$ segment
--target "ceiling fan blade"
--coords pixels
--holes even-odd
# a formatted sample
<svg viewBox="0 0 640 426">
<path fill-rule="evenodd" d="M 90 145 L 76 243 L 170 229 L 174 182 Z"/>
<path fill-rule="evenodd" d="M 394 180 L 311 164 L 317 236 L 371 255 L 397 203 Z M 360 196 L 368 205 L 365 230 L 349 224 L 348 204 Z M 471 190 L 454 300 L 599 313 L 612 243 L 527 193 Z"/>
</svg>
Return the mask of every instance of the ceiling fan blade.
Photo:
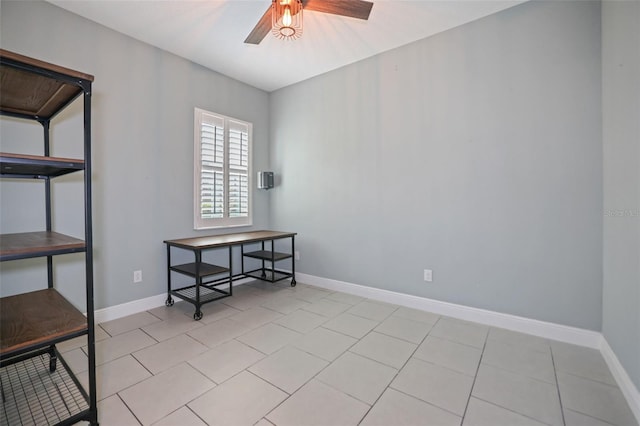
<svg viewBox="0 0 640 426">
<path fill-rule="evenodd" d="M 269 7 L 262 17 L 245 40 L 244 43 L 258 45 L 270 31 L 272 27 L 271 7 Z"/>
<path fill-rule="evenodd" d="M 322 12 L 332 14 L 350 17 L 359 19 L 368 20 L 373 4 L 372 2 L 361 0 L 303 0 L 302 2 L 305 10 Z"/>
</svg>

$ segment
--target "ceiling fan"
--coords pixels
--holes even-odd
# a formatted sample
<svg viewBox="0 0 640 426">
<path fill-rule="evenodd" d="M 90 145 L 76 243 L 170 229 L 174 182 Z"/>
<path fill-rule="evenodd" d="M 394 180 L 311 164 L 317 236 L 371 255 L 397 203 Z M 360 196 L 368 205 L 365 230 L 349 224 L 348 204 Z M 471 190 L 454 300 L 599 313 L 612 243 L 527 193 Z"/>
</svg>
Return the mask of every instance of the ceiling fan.
<svg viewBox="0 0 640 426">
<path fill-rule="evenodd" d="M 372 2 L 361 0 L 301 0 L 301 5 L 304 10 L 314 11 L 350 17 L 359 19 L 368 20 L 373 4 Z M 269 7 L 262 17 L 245 40 L 244 43 L 258 45 L 271 30 L 273 26 L 272 17 L 272 7 L 293 5 L 298 0 L 275 0 L 275 4 Z"/>
</svg>

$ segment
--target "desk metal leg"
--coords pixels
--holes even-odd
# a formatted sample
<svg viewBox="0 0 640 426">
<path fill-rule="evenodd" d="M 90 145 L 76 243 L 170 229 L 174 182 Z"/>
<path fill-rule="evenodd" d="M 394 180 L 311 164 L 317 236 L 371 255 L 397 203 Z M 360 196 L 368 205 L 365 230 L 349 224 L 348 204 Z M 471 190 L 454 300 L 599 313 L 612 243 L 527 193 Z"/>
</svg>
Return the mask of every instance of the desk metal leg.
<svg viewBox="0 0 640 426">
<path fill-rule="evenodd" d="M 297 283 L 295 277 L 295 237 L 291 235 L 291 247 L 292 271 L 292 275 L 291 286 L 294 287 L 298 284 Z"/>
<path fill-rule="evenodd" d="M 167 244 L 167 300 L 166 298 L 165 303 L 166 307 L 173 306 L 174 302 L 171 296 L 171 258 L 170 254 L 171 250 L 171 246 Z"/>
<path fill-rule="evenodd" d="M 275 282 L 276 277 L 275 272 L 275 244 L 273 238 L 271 241 L 271 260 L 270 258 L 271 264 L 271 282 Z"/>
<path fill-rule="evenodd" d="M 232 262 L 232 246 L 229 246 L 229 296 L 233 296 L 233 289 L 232 291 L 233 283 Z"/>
<path fill-rule="evenodd" d="M 244 257 L 244 244 L 240 244 L 241 250 L 241 254 L 240 259 L 241 257 L 241 274 L 243 275 L 245 274 Z"/>
<path fill-rule="evenodd" d="M 195 285 L 196 297 L 196 305 L 195 303 L 196 310 L 193 316 L 194 320 L 198 321 L 198 320 L 202 319 L 203 315 L 201 311 L 200 293 L 200 289 L 202 282 L 202 277 L 200 273 L 202 254 L 200 250 L 194 250 L 195 258 L 195 269 L 196 281 Z"/>
<path fill-rule="evenodd" d="M 262 279 L 266 279 L 265 263 L 264 258 L 261 262 L 262 266 L 261 277 Z M 261 248 L 264 253 L 265 248 L 265 244 L 264 240 L 262 241 L 261 242 Z"/>
</svg>

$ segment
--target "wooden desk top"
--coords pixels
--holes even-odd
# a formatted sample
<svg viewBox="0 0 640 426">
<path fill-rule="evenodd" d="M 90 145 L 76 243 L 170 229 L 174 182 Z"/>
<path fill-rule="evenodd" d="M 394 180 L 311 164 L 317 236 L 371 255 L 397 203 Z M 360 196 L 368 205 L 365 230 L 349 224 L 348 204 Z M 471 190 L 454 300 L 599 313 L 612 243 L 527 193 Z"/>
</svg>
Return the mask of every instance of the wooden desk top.
<svg viewBox="0 0 640 426">
<path fill-rule="evenodd" d="M 167 245 L 192 250 L 199 250 L 220 247 L 230 246 L 245 243 L 257 242 L 275 239 L 294 237 L 298 233 L 289 232 L 271 231 L 263 230 L 261 231 L 256 231 L 208 236 L 169 240 L 164 241 Z"/>
</svg>

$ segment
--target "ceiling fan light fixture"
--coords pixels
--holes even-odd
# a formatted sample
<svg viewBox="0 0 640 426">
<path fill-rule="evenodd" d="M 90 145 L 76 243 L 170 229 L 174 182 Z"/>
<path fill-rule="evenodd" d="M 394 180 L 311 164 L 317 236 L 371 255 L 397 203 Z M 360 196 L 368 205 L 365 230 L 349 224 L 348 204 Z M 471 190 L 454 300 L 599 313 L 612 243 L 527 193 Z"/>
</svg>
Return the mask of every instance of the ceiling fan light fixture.
<svg viewBox="0 0 640 426">
<path fill-rule="evenodd" d="M 302 34 L 303 6 L 301 0 L 272 0 L 272 33 L 277 37 L 281 39 L 298 39 Z"/>
</svg>

